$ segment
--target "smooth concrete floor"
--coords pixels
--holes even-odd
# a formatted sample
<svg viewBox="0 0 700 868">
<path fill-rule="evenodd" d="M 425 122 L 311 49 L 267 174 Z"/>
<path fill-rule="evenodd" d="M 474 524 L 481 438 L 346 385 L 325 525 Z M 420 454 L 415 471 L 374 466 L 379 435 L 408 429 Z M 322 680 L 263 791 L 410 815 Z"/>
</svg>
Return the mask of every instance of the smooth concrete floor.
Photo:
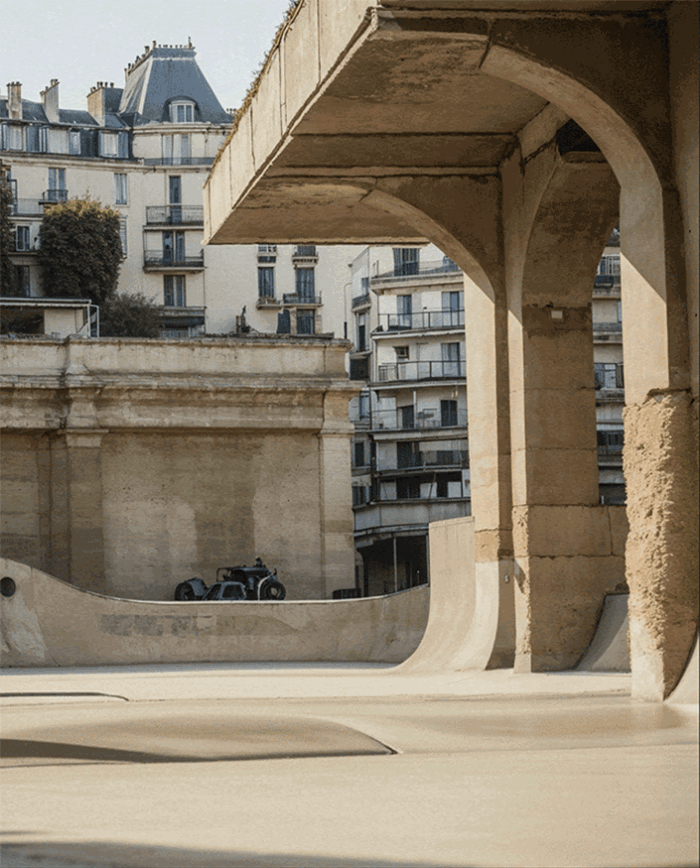
<svg viewBox="0 0 700 868">
<path fill-rule="evenodd" d="M 629 698 L 629 676 L 567 673 L 522 676 L 503 671 L 410 679 L 387 667 L 219 665 L 5 671 L 0 679 L 2 711 L 1 865 L 7 868 L 94 868 L 98 866 L 210 868 L 224 866 L 336 868 L 353 866 L 558 867 L 570 866 L 689 866 L 698 864 L 698 718 L 687 709 L 634 702 Z"/>
</svg>

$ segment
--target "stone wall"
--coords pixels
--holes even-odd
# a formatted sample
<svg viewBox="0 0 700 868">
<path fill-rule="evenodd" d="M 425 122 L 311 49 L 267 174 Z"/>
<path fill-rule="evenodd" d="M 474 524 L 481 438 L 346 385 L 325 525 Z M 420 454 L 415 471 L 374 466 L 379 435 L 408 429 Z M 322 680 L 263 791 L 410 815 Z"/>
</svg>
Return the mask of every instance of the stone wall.
<svg viewBox="0 0 700 868">
<path fill-rule="evenodd" d="M 355 586 L 350 493 L 350 426 L 346 405 L 357 389 L 347 381 L 343 361 L 346 345 L 340 341 L 253 339 L 178 342 L 127 340 L 6 341 L 1 343 L 3 405 L 1 449 L 2 553 L 89 590 L 138 599 L 169 600 L 176 583 L 197 574 L 210 583 L 218 566 L 252 562 L 257 555 L 277 569 L 292 599 L 327 598 L 335 588 Z"/>
</svg>

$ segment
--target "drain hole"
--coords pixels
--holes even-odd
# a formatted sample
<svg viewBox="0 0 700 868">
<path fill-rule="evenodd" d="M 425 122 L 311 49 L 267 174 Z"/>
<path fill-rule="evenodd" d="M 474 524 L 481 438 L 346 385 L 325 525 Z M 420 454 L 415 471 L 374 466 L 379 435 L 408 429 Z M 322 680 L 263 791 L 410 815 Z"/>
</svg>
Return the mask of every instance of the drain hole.
<svg viewBox="0 0 700 868">
<path fill-rule="evenodd" d="M 0 581 L 0 594 L 4 597 L 11 597 L 15 594 L 16 590 L 16 583 L 11 577 L 5 576 Z"/>
</svg>

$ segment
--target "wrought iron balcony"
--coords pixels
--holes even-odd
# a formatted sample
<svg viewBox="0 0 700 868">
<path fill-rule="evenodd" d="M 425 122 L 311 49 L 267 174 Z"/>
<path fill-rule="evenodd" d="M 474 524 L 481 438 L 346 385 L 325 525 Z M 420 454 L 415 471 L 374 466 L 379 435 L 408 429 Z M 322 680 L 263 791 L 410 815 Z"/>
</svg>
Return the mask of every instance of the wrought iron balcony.
<svg viewBox="0 0 700 868">
<path fill-rule="evenodd" d="M 200 226 L 203 225 L 203 206 L 165 205 L 167 206 L 147 206 L 146 211 L 146 223 L 152 225 L 178 225 L 187 224 Z"/>
<path fill-rule="evenodd" d="M 419 431 L 455 428 L 466 428 L 468 424 L 467 410 L 459 408 L 456 413 L 447 411 L 444 415 L 436 410 L 434 414 L 427 415 L 425 411 L 420 411 L 416 414 L 403 414 L 402 409 L 385 411 L 373 410 L 371 414 L 370 429 L 377 431 L 408 430 L 415 430 Z"/>
<path fill-rule="evenodd" d="M 160 252 L 150 252 L 146 251 L 144 255 L 144 270 L 158 270 L 162 269 L 177 270 L 198 270 L 204 268 L 203 253 L 193 256 L 177 257 L 173 255 L 167 256 Z"/>
<path fill-rule="evenodd" d="M 316 245 L 296 245 L 292 255 L 294 259 L 312 259 L 316 260 L 318 257 L 317 249 Z"/>
<path fill-rule="evenodd" d="M 459 267 L 450 259 L 446 257 L 442 260 L 436 260 L 423 263 L 415 262 L 407 262 L 399 264 L 391 271 L 380 274 L 371 278 L 370 283 L 373 287 L 397 281 L 424 279 L 431 276 L 439 276 L 448 274 L 455 275 L 461 274 Z"/>
<path fill-rule="evenodd" d="M 320 306 L 322 302 L 321 296 L 301 294 L 283 294 L 283 303 L 286 305 L 302 307 Z"/>
<path fill-rule="evenodd" d="M 422 311 L 414 313 L 380 314 L 378 327 L 374 332 L 390 332 L 410 330 L 424 331 L 429 330 L 441 330 L 453 328 L 460 328 L 464 326 L 464 310 L 443 309 L 434 311 Z"/>
<path fill-rule="evenodd" d="M 353 297 L 352 300 L 351 306 L 353 310 L 370 304 L 371 300 L 369 292 L 367 292 L 360 295 Z"/>
<path fill-rule="evenodd" d="M 282 304 L 280 300 L 271 295 L 269 296 L 259 296 L 257 300 L 256 305 L 257 309 L 268 308 L 280 308 Z"/>
<path fill-rule="evenodd" d="M 44 192 L 41 201 L 45 202 L 54 203 L 66 202 L 68 198 L 68 191 L 64 189 L 51 189 Z"/>
<path fill-rule="evenodd" d="M 21 198 L 17 198 L 13 200 L 10 213 L 14 216 L 42 216 L 44 212 L 43 202 L 47 200 Z"/>
<path fill-rule="evenodd" d="M 593 332 L 613 332 L 618 333 L 622 332 L 622 323 L 618 322 L 594 321 L 592 325 Z"/>
<path fill-rule="evenodd" d="M 413 362 L 402 362 L 380 365 L 378 369 L 378 382 L 411 381 L 448 379 L 457 379 L 466 377 L 466 363 L 462 361 L 415 361 Z"/>
<path fill-rule="evenodd" d="M 143 158 L 142 164 L 148 166 L 207 166 L 212 165 L 214 161 L 214 157 L 187 157 L 169 156 L 171 157 L 149 158 Z"/>
<path fill-rule="evenodd" d="M 421 451 L 407 455 L 399 454 L 395 462 L 385 465 L 378 464 L 378 472 L 383 473 L 392 473 L 405 470 L 422 470 L 428 468 L 469 468 L 469 454 L 467 449 L 454 449 L 452 450 L 437 450 Z"/>
<path fill-rule="evenodd" d="M 594 367 L 595 387 L 596 391 L 603 390 L 620 390 L 624 389 L 624 367 L 623 363 L 595 363 Z"/>
</svg>

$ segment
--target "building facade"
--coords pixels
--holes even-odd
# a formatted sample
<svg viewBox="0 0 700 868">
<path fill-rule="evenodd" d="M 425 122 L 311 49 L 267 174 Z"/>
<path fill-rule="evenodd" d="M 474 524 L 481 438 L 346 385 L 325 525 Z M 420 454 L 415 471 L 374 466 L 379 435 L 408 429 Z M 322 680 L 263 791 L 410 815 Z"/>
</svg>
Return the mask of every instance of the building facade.
<svg viewBox="0 0 700 868">
<path fill-rule="evenodd" d="M 224 110 L 198 66 L 193 46 L 159 46 L 154 44 L 125 69 L 124 88 L 100 81 L 88 93 L 86 111 L 60 107 L 58 79 L 52 80 L 37 103 L 23 98 L 21 82 L 8 83 L 6 98 L 0 98 L 0 159 L 12 192 L 14 298 L 2 287 L 7 316 L 13 316 L 19 333 L 47 333 L 59 337 L 97 332 L 97 319 L 86 298 L 75 315 L 75 299 L 68 303 L 52 300 L 50 308 L 35 300 L 43 296 L 41 273 L 37 263 L 42 218 L 46 205 L 88 196 L 114 208 L 120 214 L 123 257 L 117 292 L 143 295 L 160 306 L 162 338 L 190 338 L 202 334 L 230 334 L 249 328 L 257 332 L 312 335 L 332 332 L 341 337 L 345 318 L 343 298 L 335 283 L 345 277 L 347 256 L 342 249 L 307 245 L 251 245 L 240 248 L 203 248 L 202 187 L 216 154 L 231 129 L 234 113 Z M 253 298 L 241 322 L 242 307 L 236 299 Z"/>
</svg>

